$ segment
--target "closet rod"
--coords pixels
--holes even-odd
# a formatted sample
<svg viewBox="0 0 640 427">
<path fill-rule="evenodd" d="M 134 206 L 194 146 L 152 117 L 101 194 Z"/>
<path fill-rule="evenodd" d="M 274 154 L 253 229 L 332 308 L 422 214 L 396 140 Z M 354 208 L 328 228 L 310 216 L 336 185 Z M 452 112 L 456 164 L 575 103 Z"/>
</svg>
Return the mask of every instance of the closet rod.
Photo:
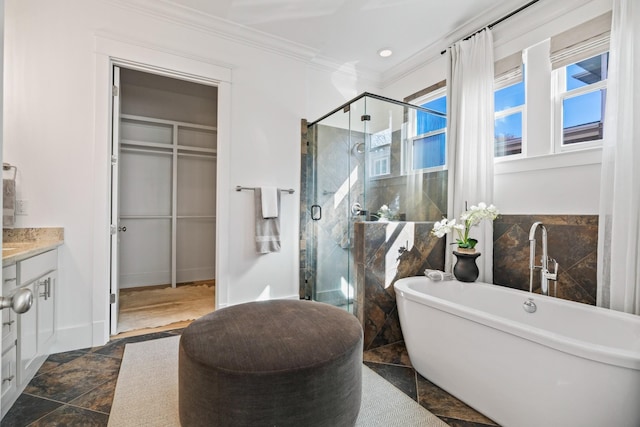
<svg viewBox="0 0 640 427">
<path fill-rule="evenodd" d="M 247 187 L 239 186 L 239 185 L 235 187 L 235 190 L 239 192 L 239 191 L 246 190 L 250 190 L 252 191 L 260 187 Z M 278 188 L 278 191 L 285 192 L 290 193 L 288 194 L 292 194 L 296 191 L 293 189 L 282 189 Z"/>
</svg>

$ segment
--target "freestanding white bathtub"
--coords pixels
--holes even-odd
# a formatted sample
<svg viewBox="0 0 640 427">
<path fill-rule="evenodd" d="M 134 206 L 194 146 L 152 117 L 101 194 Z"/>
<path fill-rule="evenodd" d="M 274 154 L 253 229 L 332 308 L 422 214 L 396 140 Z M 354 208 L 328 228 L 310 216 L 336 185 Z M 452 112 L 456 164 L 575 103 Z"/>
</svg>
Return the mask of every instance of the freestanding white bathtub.
<svg viewBox="0 0 640 427">
<path fill-rule="evenodd" d="M 395 288 L 401 326 L 409 356 L 415 369 L 423 376 L 503 426 L 526 427 L 587 427 L 640 427 L 640 316 L 628 314 L 489 284 L 452 281 L 433 281 L 425 277 L 410 277 L 396 281 Z M 532 313 L 526 312 L 522 304 L 530 297 L 538 309 Z"/>
</svg>

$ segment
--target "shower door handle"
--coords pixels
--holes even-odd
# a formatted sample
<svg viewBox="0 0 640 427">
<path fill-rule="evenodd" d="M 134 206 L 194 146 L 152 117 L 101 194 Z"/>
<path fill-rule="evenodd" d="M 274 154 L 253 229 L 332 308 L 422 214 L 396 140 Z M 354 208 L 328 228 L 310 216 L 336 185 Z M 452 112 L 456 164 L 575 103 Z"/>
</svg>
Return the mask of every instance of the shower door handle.
<svg viewBox="0 0 640 427">
<path fill-rule="evenodd" d="M 311 218 L 313 221 L 317 221 L 321 219 L 322 217 L 322 209 L 320 205 L 315 204 L 311 206 Z"/>
</svg>

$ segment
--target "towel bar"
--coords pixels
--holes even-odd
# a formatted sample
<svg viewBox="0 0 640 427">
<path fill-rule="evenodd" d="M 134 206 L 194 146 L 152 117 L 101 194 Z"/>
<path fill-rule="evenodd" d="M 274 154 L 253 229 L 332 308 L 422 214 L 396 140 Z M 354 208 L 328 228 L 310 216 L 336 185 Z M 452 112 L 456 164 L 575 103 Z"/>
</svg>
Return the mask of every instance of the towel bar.
<svg viewBox="0 0 640 427">
<path fill-rule="evenodd" d="M 239 185 L 235 187 L 235 190 L 239 192 L 239 191 L 246 190 L 250 190 L 252 191 L 256 189 L 256 187 L 247 187 L 239 186 Z M 286 192 L 290 194 L 292 194 L 296 191 L 293 189 L 282 189 L 278 188 L 278 191 L 282 192 Z"/>
<path fill-rule="evenodd" d="M 7 171 L 13 169 L 14 173 L 13 178 L 10 178 L 14 180 L 15 180 L 17 175 L 17 167 L 8 163 L 3 163 L 3 170 Z"/>
</svg>

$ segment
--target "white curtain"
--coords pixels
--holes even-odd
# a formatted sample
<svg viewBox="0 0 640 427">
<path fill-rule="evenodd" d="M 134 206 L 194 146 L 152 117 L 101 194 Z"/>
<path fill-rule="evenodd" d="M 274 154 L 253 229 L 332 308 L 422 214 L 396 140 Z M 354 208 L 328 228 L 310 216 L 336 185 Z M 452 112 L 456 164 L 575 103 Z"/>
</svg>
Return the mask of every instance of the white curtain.
<svg viewBox="0 0 640 427">
<path fill-rule="evenodd" d="M 601 180 L 598 255 L 598 286 L 597 305 L 640 315 L 640 121 L 638 117 L 640 110 L 640 86 L 636 82 L 640 74 L 640 2 L 636 0 L 614 0 L 613 7 L 605 119 Z"/>
<path fill-rule="evenodd" d="M 465 211 L 467 202 L 469 207 L 482 202 L 489 204 L 493 202 L 494 117 L 494 60 L 492 35 L 490 29 L 485 29 L 468 39 L 455 43 L 449 50 L 450 57 L 447 82 L 450 110 L 448 128 L 448 218 L 459 218 L 461 213 Z M 479 281 L 493 283 L 493 224 L 489 221 L 485 220 L 471 230 L 470 235 L 479 241 L 476 248 L 482 254 L 476 261 L 480 271 Z M 455 247 L 447 244 L 446 263 L 446 270 L 450 271 L 453 260 L 452 252 Z M 456 237 L 449 233 L 449 244 Z"/>
</svg>

